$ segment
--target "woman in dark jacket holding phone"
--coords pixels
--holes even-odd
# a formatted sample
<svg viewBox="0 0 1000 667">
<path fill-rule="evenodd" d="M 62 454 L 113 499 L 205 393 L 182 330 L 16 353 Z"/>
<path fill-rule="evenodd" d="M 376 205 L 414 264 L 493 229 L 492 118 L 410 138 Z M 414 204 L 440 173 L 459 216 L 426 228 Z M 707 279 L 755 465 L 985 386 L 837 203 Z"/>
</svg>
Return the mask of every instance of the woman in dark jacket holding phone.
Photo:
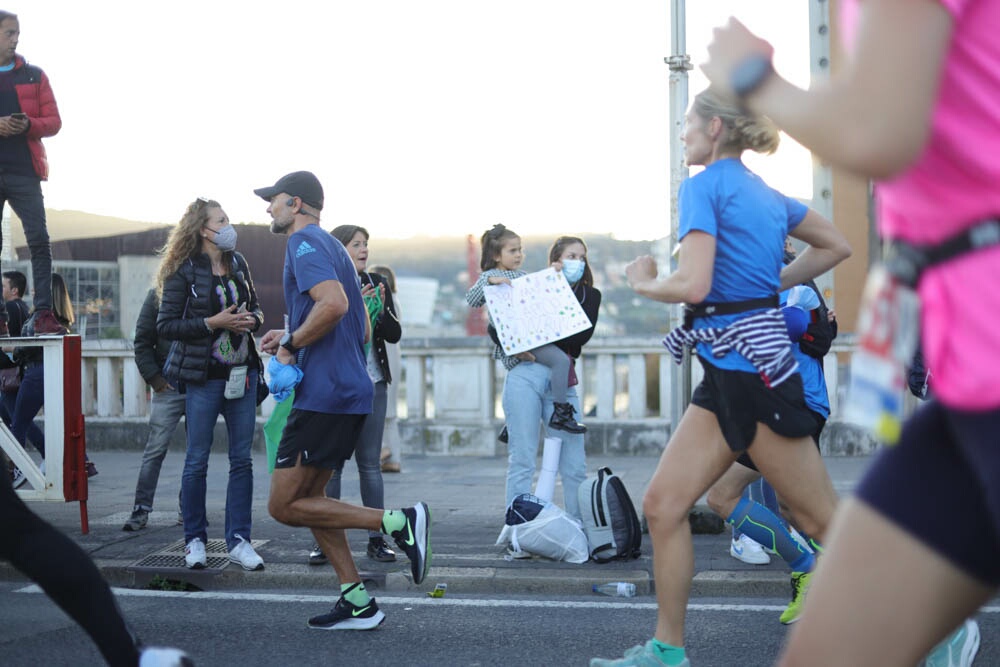
<svg viewBox="0 0 1000 667">
<path fill-rule="evenodd" d="M 374 384 L 375 390 L 372 413 L 367 417 L 355 450 L 355 459 L 358 467 L 362 500 L 365 507 L 384 509 L 384 490 L 380 458 L 387 406 L 387 387 L 392 381 L 385 343 L 398 343 L 401 337 L 401 327 L 391 291 L 384 276 L 367 271 L 369 233 L 365 228 L 353 225 L 340 225 L 330 233 L 345 246 L 357 269 L 362 291 L 372 325 L 371 343 L 366 347 L 368 373 Z M 368 557 L 380 562 L 393 562 L 397 558 L 379 531 L 370 531 L 367 552 Z M 325 489 L 326 497 L 340 499 L 343 464 L 340 468 L 335 468 Z M 317 544 L 309 556 L 309 564 L 323 564 L 327 559 Z"/>
<path fill-rule="evenodd" d="M 228 431 L 230 467 L 226 506 L 225 537 L 230 559 L 248 570 L 263 570 L 263 562 L 251 545 L 251 515 L 253 484 L 251 447 L 256 421 L 256 394 L 259 362 L 252 334 L 264 322 L 246 260 L 235 251 L 237 234 L 218 202 L 200 198 L 189 205 L 183 217 L 171 233 L 164 250 L 158 276 L 161 301 L 157 324 L 157 335 L 173 342 L 165 366 L 164 376 L 186 393 L 187 449 L 182 480 L 182 505 L 188 569 L 206 568 L 207 521 L 205 504 L 207 467 L 216 421 L 223 414 Z"/>
</svg>

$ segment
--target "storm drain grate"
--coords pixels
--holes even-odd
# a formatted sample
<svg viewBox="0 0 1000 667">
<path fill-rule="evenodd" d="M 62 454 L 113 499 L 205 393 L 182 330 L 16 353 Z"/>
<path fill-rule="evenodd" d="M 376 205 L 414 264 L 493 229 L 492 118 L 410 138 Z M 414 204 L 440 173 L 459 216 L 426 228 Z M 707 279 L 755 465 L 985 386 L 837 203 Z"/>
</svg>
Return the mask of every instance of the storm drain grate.
<svg viewBox="0 0 1000 667">
<path fill-rule="evenodd" d="M 162 549 L 146 556 L 134 563 L 129 567 L 142 568 L 178 568 L 187 570 L 185 562 L 185 543 L 183 539 L 170 543 Z M 224 539 L 209 539 L 206 545 L 206 569 L 214 569 L 221 570 L 230 564 L 226 543 Z M 268 540 L 251 540 L 251 544 L 257 551 Z"/>
</svg>

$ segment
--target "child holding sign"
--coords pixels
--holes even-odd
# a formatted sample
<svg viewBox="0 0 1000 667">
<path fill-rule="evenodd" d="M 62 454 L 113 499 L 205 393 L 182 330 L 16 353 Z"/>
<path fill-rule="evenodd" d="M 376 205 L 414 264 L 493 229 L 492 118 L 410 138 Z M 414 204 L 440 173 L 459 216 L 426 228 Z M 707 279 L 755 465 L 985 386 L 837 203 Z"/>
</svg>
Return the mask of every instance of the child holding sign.
<svg viewBox="0 0 1000 667">
<path fill-rule="evenodd" d="M 526 272 L 519 269 L 523 261 L 523 256 L 520 236 L 499 223 L 481 236 L 482 252 L 480 266 L 482 273 L 465 297 L 471 307 L 482 307 L 485 302 L 484 287 L 488 285 L 511 284 L 511 280 L 524 276 Z M 549 425 L 553 428 L 575 434 L 586 433 L 586 427 L 575 420 L 573 407 L 566 399 L 570 368 L 570 360 L 567 354 L 551 343 L 529 350 L 532 360 L 549 368 L 554 410 Z"/>
</svg>

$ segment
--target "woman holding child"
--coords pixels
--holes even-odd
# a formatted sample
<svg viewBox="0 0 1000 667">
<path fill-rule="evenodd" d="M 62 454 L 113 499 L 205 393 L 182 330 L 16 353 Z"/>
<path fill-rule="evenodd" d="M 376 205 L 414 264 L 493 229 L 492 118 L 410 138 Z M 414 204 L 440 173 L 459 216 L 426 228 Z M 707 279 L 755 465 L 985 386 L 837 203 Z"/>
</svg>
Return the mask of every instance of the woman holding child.
<svg viewBox="0 0 1000 667">
<path fill-rule="evenodd" d="M 536 464 L 540 424 L 546 424 L 546 436 L 559 438 L 562 442 L 559 463 L 559 473 L 562 480 L 565 510 L 578 520 L 581 516 L 576 492 L 587 476 L 583 434 L 557 430 L 550 423 L 554 408 L 550 367 L 535 362 L 531 351 L 507 357 L 498 343 L 496 354 L 508 371 L 502 394 L 502 403 L 507 422 L 508 444 L 508 464 L 505 501 L 507 505 L 519 494 L 530 493 Z M 582 414 L 579 396 L 576 391 L 575 361 L 592 335 L 597 323 L 602 294 L 593 285 L 593 276 L 587 260 L 587 247 L 582 239 L 572 236 L 563 236 L 556 239 L 549 252 L 549 263 L 563 273 L 592 325 L 587 329 L 552 344 L 571 359 L 566 400 L 577 414 Z M 491 325 L 489 334 L 497 342 L 496 334 Z"/>
</svg>

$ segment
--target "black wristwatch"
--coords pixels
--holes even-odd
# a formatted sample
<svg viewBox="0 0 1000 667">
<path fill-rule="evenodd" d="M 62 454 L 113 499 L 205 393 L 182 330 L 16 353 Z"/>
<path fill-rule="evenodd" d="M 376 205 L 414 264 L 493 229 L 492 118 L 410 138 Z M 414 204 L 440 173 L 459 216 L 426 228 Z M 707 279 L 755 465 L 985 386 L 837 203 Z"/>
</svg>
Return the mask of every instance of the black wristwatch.
<svg viewBox="0 0 1000 667">
<path fill-rule="evenodd" d="M 730 84 L 736 97 L 742 100 L 754 92 L 764 84 L 774 72 L 771 57 L 763 54 L 753 54 L 740 61 L 729 73 Z"/>
<path fill-rule="evenodd" d="M 292 339 L 292 332 L 286 332 L 281 338 L 279 342 L 280 346 L 289 352 L 294 355 L 298 352 L 298 348 L 294 346 Z"/>
</svg>

